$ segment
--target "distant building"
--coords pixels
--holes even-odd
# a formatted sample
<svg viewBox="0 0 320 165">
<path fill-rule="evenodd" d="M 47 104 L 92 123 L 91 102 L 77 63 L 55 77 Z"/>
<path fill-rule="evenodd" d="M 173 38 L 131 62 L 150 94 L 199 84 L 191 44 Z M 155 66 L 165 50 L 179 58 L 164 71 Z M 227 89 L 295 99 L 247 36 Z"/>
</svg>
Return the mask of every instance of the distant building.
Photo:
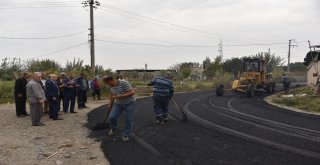
<svg viewBox="0 0 320 165">
<path fill-rule="evenodd" d="M 202 65 L 194 65 L 190 67 L 191 72 L 190 77 L 190 79 L 195 80 L 199 80 L 203 79 L 203 70 Z"/>
<path fill-rule="evenodd" d="M 318 76 L 320 76 L 319 73 L 320 75 L 320 50 L 316 50 L 316 48 L 320 48 L 320 45 L 313 45 L 315 46 L 310 46 L 310 49 L 314 48 L 312 49 L 314 50 L 309 51 L 304 59 L 304 65 L 308 66 L 307 67 L 307 84 L 310 85 L 314 86 L 316 82 Z"/>
</svg>

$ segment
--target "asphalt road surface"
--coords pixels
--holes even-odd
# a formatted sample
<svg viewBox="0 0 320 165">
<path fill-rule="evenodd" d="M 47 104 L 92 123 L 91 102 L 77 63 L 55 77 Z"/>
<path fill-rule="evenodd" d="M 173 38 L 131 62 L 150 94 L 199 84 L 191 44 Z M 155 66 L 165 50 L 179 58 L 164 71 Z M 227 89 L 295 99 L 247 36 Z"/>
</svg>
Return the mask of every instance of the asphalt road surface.
<svg viewBox="0 0 320 165">
<path fill-rule="evenodd" d="M 269 105 L 262 100 L 265 95 L 253 98 L 249 98 L 242 93 L 228 92 L 222 97 L 217 97 L 214 90 L 176 94 L 174 98 L 178 104 L 182 106 L 188 116 L 189 121 L 185 122 L 181 121 L 182 117 L 181 113 L 174 108 L 173 104 L 170 104 L 170 120 L 164 125 L 157 125 L 155 122 L 152 99 L 150 97 L 137 100 L 137 109 L 135 115 L 135 122 L 134 135 L 130 142 L 122 142 L 120 133 L 115 138 L 107 137 L 108 130 L 92 131 L 90 136 L 100 143 L 106 157 L 112 165 L 181 165 L 241 165 L 239 164 L 248 165 L 252 164 L 257 165 L 320 165 L 320 117 L 312 115 L 294 112 Z M 88 114 L 88 127 L 91 128 L 94 123 L 102 121 L 107 107 L 103 106 Z M 121 131 L 124 126 L 124 119 L 122 114 L 119 124 Z"/>
</svg>

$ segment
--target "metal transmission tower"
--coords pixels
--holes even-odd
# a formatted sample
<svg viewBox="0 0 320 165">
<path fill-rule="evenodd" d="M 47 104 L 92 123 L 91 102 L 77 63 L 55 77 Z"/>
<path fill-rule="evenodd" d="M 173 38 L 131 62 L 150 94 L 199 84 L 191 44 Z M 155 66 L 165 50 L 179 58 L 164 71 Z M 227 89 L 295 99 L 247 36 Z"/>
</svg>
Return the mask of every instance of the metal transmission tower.
<svg viewBox="0 0 320 165">
<path fill-rule="evenodd" d="M 218 44 L 219 48 L 218 51 L 219 57 L 220 55 L 222 60 L 223 58 L 223 46 L 222 39 L 220 39 L 220 43 Z"/>
<path fill-rule="evenodd" d="M 295 42 L 295 39 L 291 39 L 290 41 L 289 39 L 289 46 L 288 57 L 288 61 L 287 72 L 290 73 L 290 52 L 291 54 L 290 50 L 291 52 L 291 47 L 295 47 L 296 46 L 297 47 L 299 45 L 292 45 L 291 43 L 292 41 Z"/>
<path fill-rule="evenodd" d="M 94 18 L 93 11 L 94 7 L 96 10 L 97 6 L 100 6 L 100 3 L 97 1 L 91 0 L 87 0 L 82 2 L 83 7 L 90 7 L 90 26 L 89 30 L 90 30 L 89 38 L 90 46 L 91 62 L 91 68 L 95 76 L 95 70 L 96 72 L 95 65 L 95 53 L 94 38 Z"/>
</svg>

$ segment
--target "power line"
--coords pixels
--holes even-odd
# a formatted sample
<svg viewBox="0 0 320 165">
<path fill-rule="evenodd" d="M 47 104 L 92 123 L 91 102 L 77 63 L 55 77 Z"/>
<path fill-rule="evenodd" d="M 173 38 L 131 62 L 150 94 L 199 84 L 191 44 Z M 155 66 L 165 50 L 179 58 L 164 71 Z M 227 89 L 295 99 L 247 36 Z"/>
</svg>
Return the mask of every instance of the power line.
<svg viewBox="0 0 320 165">
<path fill-rule="evenodd" d="M 83 42 L 85 43 L 76 44 L 78 45 L 73 45 L 73 46 L 62 49 L 61 49 L 48 53 L 38 56 L 34 57 L 31 58 L 38 58 L 50 55 L 54 54 L 67 50 L 77 47 L 78 47 L 82 45 L 87 44 L 87 42 Z"/>
<path fill-rule="evenodd" d="M 144 46 L 148 46 L 165 47 L 169 47 L 167 48 L 174 47 L 187 47 L 194 48 L 194 47 L 198 48 L 215 47 L 219 47 L 216 45 L 183 45 L 179 44 L 171 45 L 155 44 L 149 43 L 140 43 L 126 42 L 118 41 L 104 40 L 96 39 L 96 41 L 112 43 L 119 44 L 129 45 Z M 288 43 L 267 43 L 265 44 L 251 44 L 233 45 L 224 45 L 224 47 L 239 47 L 256 46 L 262 46 L 279 45 L 283 45 Z"/>
<path fill-rule="evenodd" d="M 27 6 L 25 7 L 11 7 L 1 8 L 0 6 L 0 10 L 9 9 L 29 9 L 44 8 L 56 8 L 67 7 L 65 8 L 70 7 L 80 7 L 78 6 L 37 6 L 39 7 L 35 6 L 34 7 L 30 6 Z"/>
<path fill-rule="evenodd" d="M 80 7 L 79 5 L 80 3 L 76 1 L 66 1 L 64 2 L 35 2 L 25 3 L 21 3 L 9 2 L 11 3 L 4 2 L 0 2 L 0 9 L 26 9 L 43 8 L 47 8 L 64 7 Z M 71 2 L 73 3 L 70 3 Z"/>
<path fill-rule="evenodd" d="M 75 1 L 66 1 L 60 2 L 62 1 L 58 2 L 60 1 L 33 1 L 29 2 L 31 1 L 25 2 L 14 2 L 6 1 L 0 2 L 0 4 L 22 4 L 37 3 L 60 3 L 71 2 L 75 2 L 79 3 L 79 1 L 77 0 L 73 0 Z"/>
<path fill-rule="evenodd" d="M 119 44 L 129 45 L 144 46 L 149 46 L 164 47 L 172 47 L 174 46 L 168 45 L 155 44 L 145 43 L 136 43 L 124 42 L 118 41 L 102 40 L 96 39 L 96 41 L 105 42 Z"/>
<path fill-rule="evenodd" d="M 10 37 L 0 36 L 1 39 L 5 39 L 20 40 L 38 40 L 53 39 L 62 38 L 69 37 L 84 33 L 84 32 L 88 32 L 87 31 L 88 30 L 83 31 L 75 33 L 58 36 L 46 37 Z"/>
<path fill-rule="evenodd" d="M 162 16 L 159 17 L 167 17 L 168 16 L 182 11 L 188 9 L 197 5 L 199 5 L 208 1 L 209 0 L 201 0 L 196 2 L 181 8 L 176 11 L 175 11 L 171 13 L 166 14 Z"/>
<path fill-rule="evenodd" d="M 144 16 L 138 14 L 125 10 L 114 7 L 110 5 L 102 5 L 103 8 L 105 8 L 116 11 L 121 12 L 127 14 L 131 15 L 130 16 L 124 15 L 123 16 L 136 19 L 141 20 L 145 22 L 146 22 L 159 25 L 162 24 L 168 25 L 171 26 L 171 27 L 163 26 L 165 27 L 177 30 L 178 29 L 172 28 L 172 25 L 174 27 L 180 28 L 179 32 L 182 29 L 193 32 L 199 33 L 206 36 L 210 38 L 219 39 L 218 37 L 213 37 L 209 32 L 205 32 L 200 30 L 195 29 L 183 26 L 171 23 L 157 19 Z"/>
<path fill-rule="evenodd" d="M 172 29 L 183 32 L 188 33 L 190 33 L 190 31 L 187 31 L 179 29 L 173 27 L 167 26 L 166 25 L 154 22 L 148 21 L 144 19 L 132 16 L 119 13 L 117 13 L 103 9 L 102 7 L 100 10 L 105 11 L 119 15 L 133 19 L 135 19 L 139 21 L 144 21 L 142 22 L 154 24 L 159 26 L 167 28 Z M 207 34 L 206 37 L 208 37 Z M 218 38 L 213 38 L 216 39 Z M 211 38 L 210 36 L 209 38 Z"/>
<path fill-rule="evenodd" d="M 163 15 L 158 17 L 159 18 L 166 17 L 182 11 L 188 9 L 192 7 L 203 3 L 209 1 L 207 0 L 201 0 L 199 1 L 198 1 L 189 5 L 185 6 L 181 8 L 176 11 L 169 13 Z M 139 27 L 147 23 L 149 23 L 145 21 L 146 22 L 141 23 L 137 25 L 135 25 L 126 29 L 120 30 L 115 32 L 117 33 L 122 32 L 135 28 Z M 120 14 L 123 16 L 127 17 L 126 15 Z M 132 18 L 137 19 L 134 17 L 129 17 Z M 145 20 L 140 19 L 138 19 L 143 21 Z"/>
<path fill-rule="evenodd" d="M 197 29 L 184 26 L 168 22 L 154 18 L 149 17 L 140 15 L 133 12 L 118 8 L 111 5 L 102 5 L 103 8 L 105 8 L 116 11 L 128 14 L 131 16 L 122 15 L 131 18 L 137 19 L 136 17 L 141 18 L 137 20 L 141 20 L 149 23 L 156 24 L 153 22 L 155 22 L 168 25 L 170 26 L 177 27 L 181 29 L 184 29 L 190 32 L 195 32 L 199 34 L 205 35 L 205 36 L 210 38 L 217 39 L 223 38 L 220 34 L 216 33 L 209 32 L 202 30 Z M 240 38 L 236 40 L 253 40 L 255 39 L 247 39 L 239 37 L 237 38 Z M 233 40 L 226 39 L 223 40 L 231 42 L 236 43 L 234 38 Z M 263 40 L 254 40 L 256 41 L 260 41 L 267 42 Z M 120 13 L 119 15 L 121 15 Z M 134 17 L 132 17 L 133 15 Z M 176 28 L 175 30 L 177 30 Z M 219 37 L 216 37 L 217 36 Z"/>
</svg>

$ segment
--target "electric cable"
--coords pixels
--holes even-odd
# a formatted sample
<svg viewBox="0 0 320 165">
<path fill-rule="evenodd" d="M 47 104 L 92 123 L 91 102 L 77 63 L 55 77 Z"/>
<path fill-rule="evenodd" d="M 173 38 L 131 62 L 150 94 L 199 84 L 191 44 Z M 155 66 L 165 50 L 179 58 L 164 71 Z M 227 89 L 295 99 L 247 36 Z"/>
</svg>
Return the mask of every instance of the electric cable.
<svg viewBox="0 0 320 165">
<path fill-rule="evenodd" d="M 180 45 L 182 44 L 170 45 L 157 44 L 147 43 L 140 43 L 126 42 L 118 41 L 104 40 L 96 39 L 96 41 L 112 43 L 119 44 L 131 45 L 144 46 L 149 46 L 166 47 L 194 47 L 199 48 L 214 47 L 218 47 L 218 45 Z M 266 43 L 264 44 L 251 44 L 233 45 L 224 45 L 224 47 L 238 47 L 255 46 L 261 46 L 278 45 L 283 45 L 288 43 Z"/>
<path fill-rule="evenodd" d="M 198 1 L 189 5 L 185 6 L 181 8 L 176 11 L 169 13 L 166 14 L 158 17 L 159 18 L 168 17 L 166 16 L 172 15 L 174 14 L 190 8 L 197 5 L 201 4 L 208 1 L 209 0 L 201 0 L 199 1 Z M 117 33 L 118 33 L 130 30 L 131 29 L 139 27 L 149 22 L 144 22 L 133 26 L 126 29 L 121 30 L 114 32 Z M 124 16 L 126 15 L 121 15 Z"/>
<path fill-rule="evenodd" d="M 32 57 L 30 58 L 38 58 L 54 54 L 67 50 L 77 47 L 81 46 L 82 45 L 87 44 L 89 43 L 85 42 L 83 43 L 82 43 L 75 45 L 65 48 L 61 49 L 51 52 L 38 56 Z"/>
<path fill-rule="evenodd" d="M 82 31 L 75 33 L 74 33 L 63 35 L 58 36 L 46 37 L 10 37 L 0 36 L 0 39 L 5 39 L 20 40 L 40 40 L 53 39 L 62 38 L 74 36 L 80 34 L 81 34 L 88 31 L 89 30 L 84 30 L 86 31 Z"/>
</svg>

